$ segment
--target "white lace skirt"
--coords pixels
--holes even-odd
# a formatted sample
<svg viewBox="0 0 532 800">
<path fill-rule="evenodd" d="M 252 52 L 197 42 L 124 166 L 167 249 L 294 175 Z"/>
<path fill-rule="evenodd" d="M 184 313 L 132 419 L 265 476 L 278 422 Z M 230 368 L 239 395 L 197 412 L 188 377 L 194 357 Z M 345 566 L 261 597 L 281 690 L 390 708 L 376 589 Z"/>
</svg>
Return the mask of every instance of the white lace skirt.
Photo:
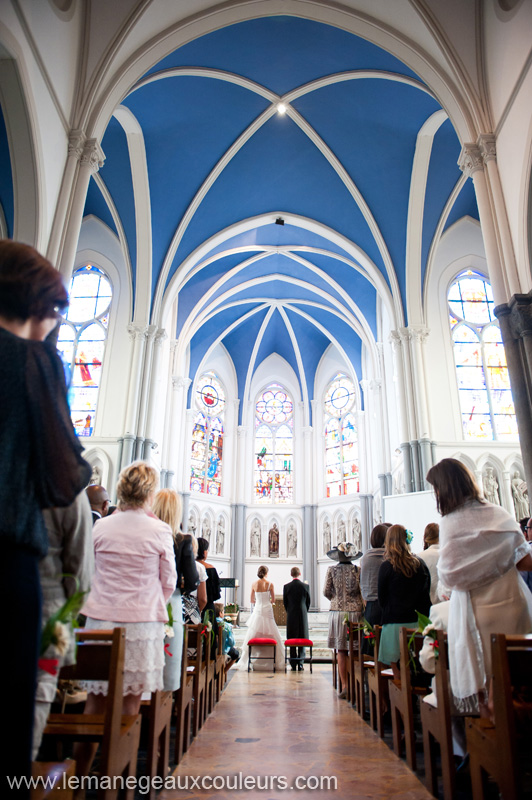
<svg viewBox="0 0 532 800">
<path fill-rule="evenodd" d="M 152 692 L 163 689 L 163 671 L 165 662 L 164 647 L 164 622 L 117 622 L 97 620 L 91 618 L 87 618 L 85 629 L 111 629 L 117 627 L 124 627 L 126 631 L 125 661 L 123 694 L 139 695 L 145 692 Z M 108 689 L 108 681 L 83 681 L 84 686 L 89 693 L 107 695 Z"/>
</svg>

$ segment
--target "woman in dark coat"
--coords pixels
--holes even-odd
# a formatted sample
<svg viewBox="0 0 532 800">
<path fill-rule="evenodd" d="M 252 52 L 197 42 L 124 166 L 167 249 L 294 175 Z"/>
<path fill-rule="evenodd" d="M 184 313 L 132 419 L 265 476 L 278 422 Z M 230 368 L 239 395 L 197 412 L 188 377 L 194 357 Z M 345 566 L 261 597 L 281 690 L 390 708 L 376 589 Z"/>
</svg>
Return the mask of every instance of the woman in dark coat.
<svg viewBox="0 0 532 800">
<path fill-rule="evenodd" d="M 32 247 L 3 239 L 0 243 L 0 444 L 2 452 L 0 467 L 0 534 L 2 542 L 2 558 L 0 562 L 0 595 L 3 609 L 16 609 L 17 623 L 11 626 L 9 638 L 10 653 L 16 653 L 16 669 L 9 657 L 3 660 L 2 685 L 9 688 L 4 697 L 3 713 L 12 726 L 1 750 L 0 769 L 2 775 L 30 776 L 33 717 L 41 622 L 41 600 L 38 562 L 47 552 L 47 535 L 41 509 L 69 506 L 90 479 L 91 469 L 81 456 L 82 449 L 75 435 L 70 417 L 63 367 L 54 345 L 44 340 L 58 324 L 60 312 L 68 306 L 68 295 L 58 271 Z M 22 788 L 17 796 L 30 796 Z"/>
</svg>

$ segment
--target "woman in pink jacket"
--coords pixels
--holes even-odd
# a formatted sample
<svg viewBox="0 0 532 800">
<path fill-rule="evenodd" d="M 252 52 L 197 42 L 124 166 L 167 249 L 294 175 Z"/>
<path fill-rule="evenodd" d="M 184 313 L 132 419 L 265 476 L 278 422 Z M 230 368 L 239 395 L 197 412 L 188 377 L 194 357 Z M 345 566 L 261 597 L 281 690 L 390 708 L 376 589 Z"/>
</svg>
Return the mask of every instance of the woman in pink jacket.
<svg viewBox="0 0 532 800">
<path fill-rule="evenodd" d="M 163 688 L 164 648 L 165 624 L 168 619 L 166 606 L 176 587 L 176 570 L 171 527 L 151 513 L 151 504 L 157 487 L 158 477 L 156 471 L 144 462 L 135 462 L 121 471 L 117 487 L 118 509 L 112 515 L 98 520 L 94 527 L 95 572 L 90 593 L 81 613 L 87 615 L 86 629 L 106 629 L 121 627 L 126 628 L 126 641 L 123 713 L 129 715 L 138 714 L 142 692 L 152 692 Z M 87 682 L 88 696 L 85 713 L 92 714 L 104 713 L 108 682 Z M 98 746 L 88 743 L 76 746 L 75 758 L 78 763 L 78 774 L 87 774 Z"/>
</svg>

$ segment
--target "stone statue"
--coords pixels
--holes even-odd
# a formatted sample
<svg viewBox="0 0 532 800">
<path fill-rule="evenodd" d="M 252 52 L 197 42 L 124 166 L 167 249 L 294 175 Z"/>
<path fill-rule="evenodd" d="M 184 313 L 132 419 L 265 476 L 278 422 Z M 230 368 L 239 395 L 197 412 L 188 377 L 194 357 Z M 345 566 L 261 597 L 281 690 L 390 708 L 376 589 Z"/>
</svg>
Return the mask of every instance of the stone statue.
<svg viewBox="0 0 532 800">
<path fill-rule="evenodd" d="M 220 517 L 218 521 L 216 541 L 216 554 L 224 554 L 225 536 L 225 523 L 223 517 Z"/>
<path fill-rule="evenodd" d="M 512 494 L 515 509 L 516 519 L 519 521 L 530 516 L 529 510 L 528 493 L 527 484 L 521 477 L 518 471 L 514 471 L 511 482 Z"/>
<path fill-rule="evenodd" d="M 325 555 L 331 550 L 331 527 L 330 523 L 327 519 L 324 524 L 323 533 L 323 551 Z"/>
<path fill-rule="evenodd" d="M 188 528 L 187 532 L 193 535 L 194 536 L 196 536 L 196 521 L 193 513 L 191 512 L 189 516 L 188 523 Z"/>
<path fill-rule="evenodd" d="M 344 518 L 342 517 L 339 522 L 338 525 L 338 543 L 339 543 L 347 541 L 346 532 L 346 524 Z"/>
<path fill-rule="evenodd" d="M 483 474 L 483 487 L 484 495 L 487 501 L 494 504 L 500 505 L 499 491 L 499 487 L 497 479 L 494 473 L 494 469 L 488 466 Z"/>
<path fill-rule="evenodd" d="M 361 522 L 358 517 L 355 517 L 352 524 L 352 540 L 356 550 L 358 551 L 362 551 L 362 529 Z"/>
<path fill-rule="evenodd" d="M 258 557 L 260 556 L 261 541 L 261 537 L 260 522 L 256 519 L 255 519 L 252 526 L 250 536 L 250 555 Z"/>
<path fill-rule="evenodd" d="M 292 557 L 297 558 L 297 532 L 294 523 L 290 522 L 287 533 L 287 554 L 289 558 Z"/>
<path fill-rule="evenodd" d="M 102 473 L 100 468 L 98 465 L 94 465 L 89 483 L 89 485 L 98 485 L 98 486 L 102 485 Z"/>
<path fill-rule="evenodd" d="M 211 534 L 211 530 L 210 523 L 208 519 L 209 518 L 204 518 L 202 525 L 202 537 L 208 541 L 210 546 Z"/>
<path fill-rule="evenodd" d="M 279 531 L 277 523 L 274 523 L 268 534 L 268 554 L 270 558 L 279 558 Z"/>
</svg>

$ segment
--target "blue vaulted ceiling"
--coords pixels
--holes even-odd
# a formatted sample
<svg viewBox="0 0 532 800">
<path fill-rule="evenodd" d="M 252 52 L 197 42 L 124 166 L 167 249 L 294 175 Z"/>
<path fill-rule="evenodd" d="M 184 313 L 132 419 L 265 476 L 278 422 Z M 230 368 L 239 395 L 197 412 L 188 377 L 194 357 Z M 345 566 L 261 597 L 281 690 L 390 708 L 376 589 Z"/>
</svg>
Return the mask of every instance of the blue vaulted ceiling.
<svg viewBox="0 0 532 800">
<path fill-rule="evenodd" d="M 170 335 L 187 339 L 191 378 L 214 345 L 221 342 L 234 363 L 240 398 L 254 370 L 274 352 L 294 368 L 303 398 L 313 399 L 316 369 L 330 344 L 341 353 L 355 377 L 361 378 L 362 350 L 378 339 L 378 303 L 395 315 L 392 325 L 408 325 L 406 252 L 408 237 L 418 236 L 420 262 L 412 272 L 424 278 L 436 235 L 464 215 L 479 217 L 470 180 L 456 192 L 461 176 L 457 163 L 461 144 L 437 100 L 412 70 L 380 48 L 340 29 L 296 17 L 278 16 L 234 24 L 186 44 L 152 67 L 121 102 L 137 122 L 144 141 L 146 165 L 134 164 L 128 148 L 125 114 L 111 119 L 102 144 L 107 161 L 89 188 L 85 214 L 93 214 L 117 231 L 131 263 L 133 276 L 146 266 L 137 264 L 137 217 L 148 202 L 152 231 L 151 251 L 152 321 L 158 324 L 165 296 L 179 295 L 176 329 Z M 432 119 L 432 146 L 417 219 L 411 217 L 411 186 L 418 134 Z M 148 189 L 143 198 L 135 198 L 135 170 L 147 173 Z M 280 99 L 286 104 L 286 114 L 277 113 Z M 112 210 L 106 206 L 103 188 L 111 199 Z"/>
</svg>

